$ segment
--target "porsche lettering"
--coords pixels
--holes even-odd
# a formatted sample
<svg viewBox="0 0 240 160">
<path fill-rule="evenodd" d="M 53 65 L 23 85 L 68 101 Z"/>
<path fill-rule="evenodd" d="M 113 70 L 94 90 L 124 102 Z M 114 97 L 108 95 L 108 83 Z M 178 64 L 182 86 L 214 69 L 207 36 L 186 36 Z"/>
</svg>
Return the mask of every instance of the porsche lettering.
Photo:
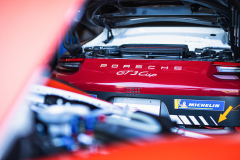
<svg viewBox="0 0 240 160">
<path fill-rule="evenodd" d="M 121 66 L 117 64 L 107 65 L 109 64 L 102 64 L 101 63 L 100 68 L 107 68 L 105 67 L 114 68 L 121 68 L 125 69 L 130 68 L 141 69 L 146 68 L 144 69 L 154 70 L 158 68 L 156 66 L 152 65 L 147 66 L 139 65 L 128 65 L 128 64 Z M 167 70 L 171 68 L 173 68 L 173 70 L 182 70 L 182 66 L 175 66 L 171 67 L 167 66 L 162 66 L 158 67 L 160 70 Z"/>
</svg>

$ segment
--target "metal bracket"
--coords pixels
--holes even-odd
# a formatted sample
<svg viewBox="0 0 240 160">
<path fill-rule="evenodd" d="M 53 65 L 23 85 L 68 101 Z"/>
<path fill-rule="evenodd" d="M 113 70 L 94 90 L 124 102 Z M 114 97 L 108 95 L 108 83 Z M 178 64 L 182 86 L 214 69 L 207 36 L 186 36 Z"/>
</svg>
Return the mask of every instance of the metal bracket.
<svg viewBox="0 0 240 160">
<path fill-rule="evenodd" d="M 100 24 L 104 25 L 104 27 L 108 30 L 107 35 L 107 39 L 104 41 L 102 41 L 106 44 L 111 40 L 114 38 L 112 31 L 112 30 L 109 24 L 108 25 L 104 17 L 103 21 L 102 19 L 101 21 L 99 16 L 95 16 L 95 17 Z M 112 35 L 109 35 L 110 34 Z"/>
<path fill-rule="evenodd" d="M 108 30 L 107 35 L 107 39 L 104 41 L 102 41 L 106 44 L 111 40 L 112 40 L 114 36 L 113 35 L 112 31 L 110 27 L 107 23 L 106 23 L 105 18 L 102 22 L 107 30 Z M 109 35 L 110 34 L 112 35 Z"/>
<path fill-rule="evenodd" d="M 79 37 L 77 31 L 73 28 L 71 28 L 63 39 L 62 41 L 64 46 L 70 54 L 72 58 L 73 57 L 76 56 L 76 55 L 81 53 L 82 52 L 82 48 Z"/>
<path fill-rule="evenodd" d="M 106 44 L 111 40 L 112 40 L 114 36 L 113 36 L 111 28 L 109 31 L 108 29 L 107 35 L 107 39 L 104 41 L 102 41 Z M 112 36 L 109 36 L 109 32 L 111 35 Z"/>
<path fill-rule="evenodd" d="M 230 31 L 229 30 L 229 24 L 227 19 L 225 18 L 227 17 L 219 17 L 218 20 L 218 22 L 221 28 L 226 32 Z"/>
<path fill-rule="evenodd" d="M 234 58 L 236 59 L 240 58 L 240 2 L 237 0 L 228 0 L 229 19 L 229 40 L 231 47 L 232 50 L 234 54 Z"/>
</svg>

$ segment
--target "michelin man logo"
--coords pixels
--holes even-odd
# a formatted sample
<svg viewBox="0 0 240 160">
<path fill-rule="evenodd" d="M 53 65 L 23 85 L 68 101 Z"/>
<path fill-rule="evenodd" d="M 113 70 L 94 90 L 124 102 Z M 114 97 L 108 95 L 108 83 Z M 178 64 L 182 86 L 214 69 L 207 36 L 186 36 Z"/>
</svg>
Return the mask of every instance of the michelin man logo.
<svg viewBox="0 0 240 160">
<path fill-rule="evenodd" d="M 178 102 L 179 108 L 188 108 L 187 104 L 186 106 L 186 101 L 182 101 L 184 102 L 181 104 L 180 103 L 181 100 L 176 101 Z"/>
</svg>

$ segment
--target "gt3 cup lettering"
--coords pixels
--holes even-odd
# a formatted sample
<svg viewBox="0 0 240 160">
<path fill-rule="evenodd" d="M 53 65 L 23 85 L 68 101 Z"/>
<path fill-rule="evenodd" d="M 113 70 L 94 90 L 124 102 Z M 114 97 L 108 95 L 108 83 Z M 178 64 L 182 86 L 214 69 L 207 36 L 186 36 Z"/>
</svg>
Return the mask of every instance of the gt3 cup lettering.
<svg viewBox="0 0 240 160">
<path fill-rule="evenodd" d="M 120 71 L 115 74 L 120 75 L 129 75 L 133 76 L 137 75 L 140 76 L 155 77 L 157 76 L 157 74 L 149 73 L 149 71 L 142 71 L 142 72 L 130 70 L 125 70 L 127 71 Z"/>
<path fill-rule="evenodd" d="M 129 75 L 137 75 L 138 73 L 138 71 L 134 71 L 134 73 L 132 74 Z"/>
<path fill-rule="evenodd" d="M 124 75 L 125 71 L 120 71 L 115 74 L 119 75 Z"/>
</svg>

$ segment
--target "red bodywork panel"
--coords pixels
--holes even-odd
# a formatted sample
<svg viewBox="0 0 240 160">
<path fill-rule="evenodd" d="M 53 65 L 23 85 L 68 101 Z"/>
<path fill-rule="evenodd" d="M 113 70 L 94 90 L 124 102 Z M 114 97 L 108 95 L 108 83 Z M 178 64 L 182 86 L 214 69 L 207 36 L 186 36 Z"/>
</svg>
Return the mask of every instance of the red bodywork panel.
<svg viewBox="0 0 240 160">
<path fill-rule="evenodd" d="M 145 94 L 168 95 L 180 95 L 203 96 L 240 96 L 240 80 L 219 80 L 211 75 L 216 72 L 216 67 L 212 65 L 212 62 L 202 61 L 160 60 L 143 60 L 121 59 L 95 59 L 85 59 L 81 66 L 80 70 L 76 73 L 70 74 L 53 71 L 52 77 L 66 81 L 84 90 L 93 91 L 114 92 L 134 94 Z M 138 91 L 130 92 L 133 87 L 135 88 L 139 88 Z"/>
<path fill-rule="evenodd" d="M 60 89 L 67 91 L 68 91 L 80 94 L 87 96 L 88 96 L 92 97 L 90 95 L 82 91 L 77 88 L 74 88 L 74 87 L 67 84 L 65 84 L 56 80 L 51 79 L 47 79 L 46 81 L 45 79 L 45 84 L 43 85 L 50 87 Z"/>
<path fill-rule="evenodd" d="M 126 159 L 133 160 L 157 160 L 161 159 L 168 160 L 174 160 L 178 159 L 180 160 L 184 159 L 189 160 L 187 159 L 202 160 L 202 159 L 209 160 L 214 160 L 212 159 L 223 160 L 230 159 L 235 160 L 239 159 L 240 154 L 238 150 L 239 144 L 239 135 L 230 135 L 232 136 L 218 138 L 208 139 L 184 139 L 180 140 L 175 137 L 166 137 L 155 140 L 146 144 L 142 143 L 139 145 L 125 145 L 111 146 L 107 148 L 104 148 L 103 153 L 99 153 L 92 155 L 87 156 L 86 152 L 81 151 L 77 151 L 72 153 L 68 153 L 51 156 L 43 158 L 37 160 L 60 160 L 64 159 L 71 160 L 77 160 L 82 159 L 87 157 L 90 160 L 128 160 Z M 200 152 L 202 154 L 196 154 Z"/>
<path fill-rule="evenodd" d="M 16 117 L 23 114 L 22 112 L 18 112 L 23 106 L 19 104 L 28 90 L 30 85 L 39 79 L 40 76 L 55 52 L 61 38 L 68 29 L 77 10 L 83 6 L 85 0 L 38 0 L 34 1 L 28 0 L 16 0 L 18 1 L 0 0 L 0 19 L 1 23 L 0 28 L 0 44 L 1 52 L 0 57 L 1 61 L 0 66 L 1 83 L 0 84 L 0 98 L 1 102 L 0 115 L 0 146 L 1 150 L 0 154 L 0 158 L 5 151 L 11 146 L 13 141 L 18 138 L 13 136 L 20 133 L 15 133 L 13 129 L 20 125 L 13 122 L 20 121 L 21 126 L 23 122 Z"/>
</svg>

